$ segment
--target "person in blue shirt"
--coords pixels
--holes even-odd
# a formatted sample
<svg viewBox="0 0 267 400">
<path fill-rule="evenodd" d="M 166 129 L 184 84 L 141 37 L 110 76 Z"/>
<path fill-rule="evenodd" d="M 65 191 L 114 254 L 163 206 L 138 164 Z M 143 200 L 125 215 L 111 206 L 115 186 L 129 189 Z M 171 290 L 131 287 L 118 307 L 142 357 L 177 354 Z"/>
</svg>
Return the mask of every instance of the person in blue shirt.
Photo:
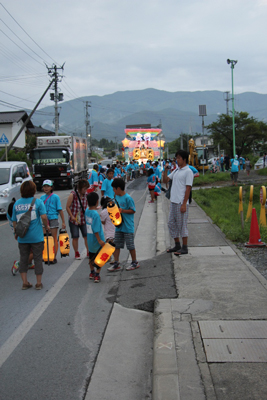
<svg viewBox="0 0 267 400">
<path fill-rule="evenodd" d="M 126 268 L 127 271 L 133 270 L 139 268 L 140 266 L 136 258 L 136 253 L 134 241 L 134 215 L 136 211 L 134 201 L 130 195 L 125 192 L 125 182 L 120 178 L 115 178 L 112 184 L 115 196 L 115 199 L 122 217 L 122 221 L 121 225 L 115 228 L 115 237 L 114 241 L 115 247 L 114 257 L 115 261 L 113 265 L 107 269 L 108 271 L 113 272 L 121 269 L 119 262 L 120 249 L 124 248 L 124 244 L 126 241 L 126 246 L 130 253 L 132 260 L 131 265 Z"/>
<path fill-rule="evenodd" d="M 100 216 L 97 209 L 99 202 L 99 198 L 98 193 L 92 192 L 87 195 L 87 200 L 89 208 L 87 208 L 85 212 L 85 216 L 87 231 L 87 240 L 89 251 L 89 261 L 90 271 L 89 279 L 94 279 L 95 284 L 100 282 L 100 272 L 101 268 L 95 266 L 94 260 L 101 249 L 105 244 L 105 239 L 101 221 Z"/>
<path fill-rule="evenodd" d="M 154 171 L 157 179 L 159 183 L 160 181 L 161 183 L 161 172 L 160 167 L 158 163 L 159 162 L 155 162 L 155 167 L 156 167 Z"/>
<path fill-rule="evenodd" d="M 101 191 L 103 181 L 106 179 L 105 170 L 104 168 L 101 168 L 99 173 L 98 180 L 99 188 Z"/>
<path fill-rule="evenodd" d="M 231 169 L 231 173 L 232 185 L 238 186 L 237 185 L 237 181 L 238 177 L 239 167 L 238 155 L 235 155 L 235 158 L 232 158 L 230 161 Z"/>
<path fill-rule="evenodd" d="M 133 167 L 132 161 L 130 161 L 130 162 L 126 167 L 127 178 L 127 182 L 132 179 L 132 175 Z"/>
<path fill-rule="evenodd" d="M 58 195 L 53 193 L 53 182 L 47 179 L 43 183 L 43 190 L 45 194 L 40 198 L 43 202 L 45 206 L 48 221 L 54 241 L 54 252 L 55 254 L 54 259 L 50 264 L 57 264 L 57 257 L 56 259 L 58 248 L 58 244 L 57 237 L 59 225 L 58 215 L 60 215 L 62 222 L 62 229 L 66 229 L 64 214 L 62 208 L 60 199 Z M 45 229 L 44 232 L 45 234 Z"/>
<path fill-rule="evenodd" d="M 93 192 L 97 190 L 98 186 L 98 166 L 99 165 L 95 164 L 92 171 L 90 172 L 88 180 L 89 184 L 89 188 L 87 189 L 87 193 Z"/>
<path fill-rule="evenodd" d="M 111 167 L 107 171 L 107 178 L 103 181 L 101 189 L 101 195 L 105 197 L 114 198 L 114 194 L 112 186 L 111 186 L 113 181 L 114 171 Z"/>
<path fill-rule="evenodd" d="M 43 269 L 42 256 L 44 245 L 44 236 L 42 226 L 42 221 L 46 230 L 49 230 L 48 221 L 44 204 L 40 199 L 36 199 L 31 212 L 31 220 L 29 228 L 26 234 L 23 238 L 19 237 L 15 234 L 15 239 L 18 240 L 20 255 L 19 271 L 23 282 L 22 290 L 26 290 L 31 288 L 32 284 L 28 282 L 27 275 L 29 258 L 31 250 L 32 250 L 35 263 L 35 268 L 36 282 L 35 289 L 39 290 L 43 288 L 42 279 Z M 30 209 L 36 190 L 36 186 L 33 181 L 24 181 L 20 188 L 21 198 L 15 202 L 13 209 L 12 216 L 13 225 L 15 232 L 17 223 L 22 215 L 23 214 Z"/>
<path fill-rule="evenodd" d="M 156 184 L 156 176 L 155 176 L 153 168 L 151 168 L 148 170 L 148 174 L 147 183 L 151 198 L 152 199 L 148 202 L 150 203 L 154 203 L 155 198 L 154 191 Z"/>
</svg>

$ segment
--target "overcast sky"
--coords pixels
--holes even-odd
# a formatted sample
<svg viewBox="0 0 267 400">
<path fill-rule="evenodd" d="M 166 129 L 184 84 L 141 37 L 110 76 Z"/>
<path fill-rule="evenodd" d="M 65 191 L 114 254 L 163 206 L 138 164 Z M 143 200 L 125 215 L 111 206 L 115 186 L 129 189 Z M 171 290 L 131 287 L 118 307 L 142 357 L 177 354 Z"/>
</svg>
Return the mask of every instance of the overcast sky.
<svg viewBox="0 0 267 400">
<path fill-rule="evenodd" d="M 1 53 L 0 74 L 0 100 L 22 108 L 32 108 L 48 85 L 49 79 L 44 61 L 50 67 L 54 62 L 60 67 L 65 61 L 64 78 L 60 86 L 65 101 L 82 96 L 110 94 L 119 91 L 153 88 L 168 91 L 231 90 L 231 69 L 225 60 L 229 59 L 238 60 L 234 70 L 234 93 L 250 91 L 267 94 L 267 0 L 68 0 L 4 0 L 0 5 L 0 49 Z M 53 104 L 47 95 L 39 108 Z M 15 110 L 10 106 L 2 103 L 1 110 Z"/>
</svg>

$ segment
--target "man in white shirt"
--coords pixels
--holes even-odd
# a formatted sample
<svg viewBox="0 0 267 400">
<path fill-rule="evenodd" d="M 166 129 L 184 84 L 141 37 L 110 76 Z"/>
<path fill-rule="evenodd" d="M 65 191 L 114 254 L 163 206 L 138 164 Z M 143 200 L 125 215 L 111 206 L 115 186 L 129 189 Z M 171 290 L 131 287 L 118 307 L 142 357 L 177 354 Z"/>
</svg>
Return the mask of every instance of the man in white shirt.
<svg viewBox="0 0 267 400">
<path fill-rule="evenodd" d="M 171 201 L 168 225 L 171 237 L 174 238 L 175 243 L 174 247 L 167 250 L 168 253 L 174 252 L 175 255 L 188 254 L 188 249 L 187 245 L 188 233 L 187 225 L 189 204 L 189 197 L 193 182 L 193 173 L 187 164 L 188 160 L 188 153 L 183 150 L 179 150 L 176 154 L 178 168 L 173 171 L 168 177 L 167 180 L 172 180 L 171 194 L 170 201 Z M 182 248 L 180 242 L 180 235 L 182 238 Z"/>
</svg>

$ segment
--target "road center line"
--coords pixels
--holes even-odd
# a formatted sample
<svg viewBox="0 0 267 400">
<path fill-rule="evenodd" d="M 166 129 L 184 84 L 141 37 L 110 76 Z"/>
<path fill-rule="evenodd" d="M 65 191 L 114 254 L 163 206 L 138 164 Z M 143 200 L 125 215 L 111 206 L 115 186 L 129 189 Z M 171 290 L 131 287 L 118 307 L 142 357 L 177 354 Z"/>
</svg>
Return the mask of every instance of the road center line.
<svg viewBox="0 0 267 400">
<path fill-rule="evenodd" d="M 76 260 L 72 263 L 65 273 L 61 276 L 55 284 L 46 294 L 40 301 L 32 311 L 24 320 L 13 333 L 0 348 L 0 368 L 24 338 L 26 335 L 42 315 L 63 287 L 73 274 L 79 267 L 87 253 L 85 249 L 81 254 L 82 260 Z"/>
</svg>

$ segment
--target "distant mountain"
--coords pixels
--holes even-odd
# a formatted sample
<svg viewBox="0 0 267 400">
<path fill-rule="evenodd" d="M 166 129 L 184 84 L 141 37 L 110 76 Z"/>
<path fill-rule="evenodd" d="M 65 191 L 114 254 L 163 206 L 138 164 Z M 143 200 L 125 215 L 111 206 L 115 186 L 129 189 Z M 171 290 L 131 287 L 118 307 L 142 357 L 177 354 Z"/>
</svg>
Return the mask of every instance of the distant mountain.
<svg viewBox="0 0 267 400">
<path fill-rule="evenodd" d="M 125 125 L 149 123 L 153 126 L 157 126 L 161 122 L 164 135 L 168 141 L 174 140 L 182 133 L 202 133 L 202 119 L 198 114 L 198 106 L 206 104 L 208 116 L 204 117 L 205 126 L 217 119 L 218 115 L 226 112 L 226 103 L 223 92 L 217 91 L 177 92 L 170 92 L 153 89 L 144 90 L 116 92 L 116 93 L 103 96 L 88 96 L 60 103 L 60 131 L 70 134 L 85 134 L 85 101 L 91 102 L 90 117 L 92 128 L 92 136 L 97 139 L 106 138 L 113 141 L 116 136 L 118 141 L 124 138 Z M 259 120 L 266 120 L 267 108 L 267 95 L 250 92 L 235 95 L 235 111 L 245 111 Z M 54 129 L 54 106 L 43 108 L 32 117 L 33 124 L 48 129 Z M 228 104 L 230 111 L 233 107 L 230 100 Z"/>
</svg>

